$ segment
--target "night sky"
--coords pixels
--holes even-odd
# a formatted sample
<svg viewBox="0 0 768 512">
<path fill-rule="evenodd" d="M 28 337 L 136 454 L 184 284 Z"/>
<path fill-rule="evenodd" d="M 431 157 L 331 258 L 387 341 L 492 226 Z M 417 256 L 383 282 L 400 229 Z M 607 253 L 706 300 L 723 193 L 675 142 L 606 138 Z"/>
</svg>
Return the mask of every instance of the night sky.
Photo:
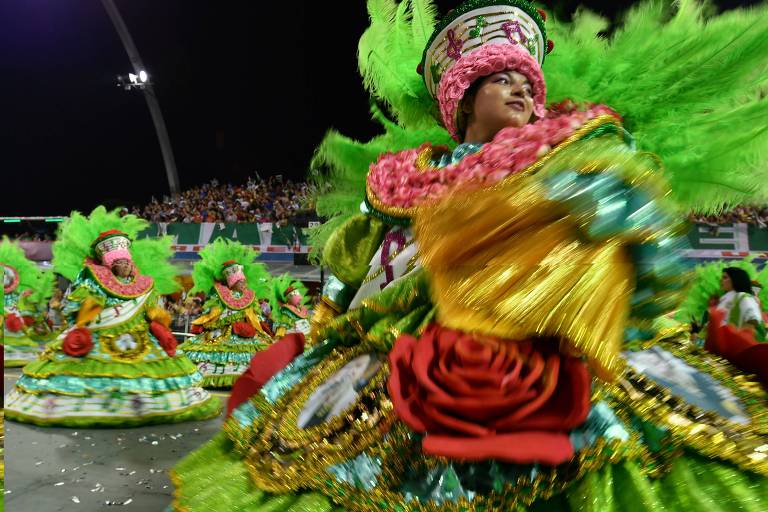
<svg viewBox="0 0 768 512">
<path fill-rule="evenodd" d="M 357 71 L 356 42 L 368 23 L 364 0 L 281 2 L 246 0 L 116 0 L 154 84 L 173 147 L 182 189 L 216 178 L 224 182 L 242 182 L 255 171 L 300 179 L 306 172 L 313 150 L 330 127 L 364 140 L 379 132 L 368 116 L 368 100 Z M 73 209 L 88 210 L 98 204 L 142 204 L 169 191 L 160 151 L 143 93 L 118 89 L 115 76 L 133 71 L 122 45 L 99 0 L 17 0 L 0 3 L 0 67 L 2 190 L 0 215 L 63 215 Z M 633 2 L 582 2 L 611 16 Z M 542 2 L 557 6 L 559 16 L 569 16 L 579 1 Z M 442 13 L 459 4 L 458 0 L 437 1 Z M 717 3 L 726 6 L 755 2 L 731 0 Z"/>
</svg>

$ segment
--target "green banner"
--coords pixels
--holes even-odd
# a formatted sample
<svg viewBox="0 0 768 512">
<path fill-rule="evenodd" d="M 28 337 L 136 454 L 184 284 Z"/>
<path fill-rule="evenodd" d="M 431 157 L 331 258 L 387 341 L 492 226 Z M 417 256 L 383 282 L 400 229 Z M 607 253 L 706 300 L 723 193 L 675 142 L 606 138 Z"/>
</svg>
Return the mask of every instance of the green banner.
<svg viewBox="0 0 768 512">
<path fill-rule="evenodd" d="M 152 224 L 139 237 L 153 237 L 165 234 L 173 237 L 177 245 L 205 245 L 218 238 L 226 238 L 236 240 L 247 245 L 261 245 L 263 236 L 265 245 L 286 246 L 294 246 L 298 238 L 299 245 L 307 245 L 306 228 L 298 227 L 291 225 L 279 227 L 273 224 L 270 230 L 259 224 L 223 223 L 205 223 L 201 224 L 182 223 Z M 768 251 L 768 229 L 752 225 L 742 224 L 711 226 L 692 224 L 687 236 L 691 249 L 700 250 L 742 251 Z"/>
<path fill-rule="evenodd" d="M 297 237 L 300 245 L 306 245 L 308 238 L 305 233 L 305 228 L 297 227 L 291 225 L 279 227 L 273 224 L 270 237 L 269 230 L 261 231 L 260 227 L 265 227 L 259 224 L 231 223 L 206 223 L 202 224 L 182 223 L 170 223 L 166 224 L 151 224 L 148 229 L 139 234 L 139 238 L 152 237 L 167 235 L 173 237 L 177 245 L 205 245 L 219 238 L 233 239 L 247 245 L 260 245 L 262 241 L 262 232 L 268 245 L 295 245 Z"/>
</svg>

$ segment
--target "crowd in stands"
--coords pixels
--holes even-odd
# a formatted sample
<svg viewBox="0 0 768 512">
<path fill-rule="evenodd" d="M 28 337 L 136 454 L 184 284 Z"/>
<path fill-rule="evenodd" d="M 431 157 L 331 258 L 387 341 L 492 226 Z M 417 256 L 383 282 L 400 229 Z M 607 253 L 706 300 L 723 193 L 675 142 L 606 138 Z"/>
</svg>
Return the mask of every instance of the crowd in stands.
<svg viewBox="0 0 768 512">
<path fill-rule="evenodd" d="M 739 223 L 743 223 L 752 224 L 762 228 L 768 227 L 768 204 L 761 206 L 739 206 L 719 214 L 713 215 L 700 215 L 690 214 L 689 219 L 692 223 L 702 224 L 714 227 L 724 224 Z"/>
<path fill-rule="evenodd" d="M 306 183 L 297 183 L 272 176 L 265 180 L 250 178 L 245 185 L 220 184 L 216 179 L 201 186 L 187 190 L 173 197 L 165 196 L 161 202 L 153 197 L 149 205 L 135 208 L 130 212 L 155 223 L 191 223 L 214 222 L 241 223 L 274 223 L 280 226 L 287 225 L 291 217 L 302 211 L 314 209 L 311 186 Z"/>
</svg>

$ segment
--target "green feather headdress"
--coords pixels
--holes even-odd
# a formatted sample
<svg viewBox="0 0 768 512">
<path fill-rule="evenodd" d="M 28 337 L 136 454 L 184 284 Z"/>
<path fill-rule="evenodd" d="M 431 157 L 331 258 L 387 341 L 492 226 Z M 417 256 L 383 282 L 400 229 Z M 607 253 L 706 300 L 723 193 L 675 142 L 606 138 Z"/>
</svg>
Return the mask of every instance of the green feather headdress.
<svg viewBox="0 0 768 512">
<path fill-rule="evenodd" d="M 127 234 L 132 240 L 130 251 L 135 265 L 141 273 L 153 277 L 155 284 L 155 288 L 159 294 L 170 294 L 181 288 L 175 278 L 179 273 L 178 269 L 168 261 L 173 254 L 171 237 L 136 240 L 136 236 L 149 226 L 148 222 L 133 215 L 120 216 L 119 210 L 107 211 L 105 207 L 99 205 L 87 217 L 75 211 L 60 225 L 57 234 L 57 240 L 53 245 L 53 261 L 54 271 L 72 281 L 83 268 L 86 257 L 95 257 L 91 244 L 101 233 L 111 230 L 119 230 Z"/>
<path fill-rule="evenodd" d="M 550 104 L 565 100 L 606 103 L 623 115 L 627 129 L 636 136 L 639 148 L 660 156 L 673 191 L 672 198 L 683 211 L 715 212 L 742 202 L 758 203 L 768 201 L 768 115 L 768 5 L 706 17 L 706 4 L 696 0 L 663 1 L 649 0 L 630 11 L 617 31 L 608 40 L 597 35 L 607 27 L 607 21 L 588 11 L 580 11 L 571 24 L 548 21 L 549 36 L 556 43 L 544 66 Z M 372 117 L 384 126 L 384 134 L 362 143 L 330 131 L 316 153 L 312 169 L 326 169 L 317 179 L 321 190 L 332 190 L 317 199 L 318 213 L 330 219 L 326 225 L 313 229 L 310 236 L 315 260 L 332 230 L 358 211 L 365 192 L 365 179 L 369 166 L 381 153 L 415 147 L 425 142 L 450 145 L 450 137 L 437 121 L 435 107 L 416 69 L 436 23 L 436 7 L 429 0 L 368 0 L 370 24 L 358 43 L 358 61 L 363 83 L 376 103 L 386 106 L 393 123 L 375 106 Z"/>
<path fill-rule="evenodd" d="M 254 291 L 257 297 L 267 297 L 270 293 L 269 283 L 271 279 L 270 275 L 265 265 L 255 261 L 259 254 L 256 250 L 232 240 L 220 238 L 207 245 L 199 254 L 201 259 L 194 265 L 192 274 L 194 286 L 189 293 L 203 292 L 210 296 L 216 281 L 226 281 L 222 272 L 222 263 L 232 260 L 243 266 L 243 271 L 246 277 L 248 287 Z"/>
<path fill-rule="evenodd" d="M 745 270 L 752 281 L 757 281 L 762 286 L 758 297 L 764 308 L 768 307 L 768 265 L 761 271 L 757 270 L 756 266 L 752 263 L 750 258 L 733 262 L 727 262 L 723 261 L 696 266 L 695 276 L 688 292 L 686 299 L 676 313 L 675 317 L 678 321 L 689 322 L 693 319 L 700 320 L 707 309 L 710 297 L 722 295 L 721 280 L 723 270 L 728 267 L 736 267 Z"/>
<path fill-rule="evenodd" d="M 13 267 L 18 272 L 19 278 L 18 291 L 31 290 L 43 294 L 48 293 L 49 297 L 52 293 L 52 283 L 49 290 L 39 289 L 48 286 L 47 282 L 42 278 L 43 271 L 32 261 L 26 258 L 24 251 L 17 242 L 9 240 L 5 235 L 0 243 L 0 263 Z"/>
<path fill-rule="evenodd" d="M 630 10 L 621 27 L 607 40 L 596 35 L 608 25 L 606 21 L 587 11 L 581 11 L 570 25 L 550 23 L 550 34 L 557 44 L 544 65 L 550 103 L 566 99 L 607 103 L 624 117 L 625 126 L 637 139 L 638 149 L 653 152 L 660 157 L 673 192 L 672 198 L 682 209 L 703 212 L 715 212 L 740 203 L 768 201 L 768 101 L 765 97 L 768 90 L 768 3 L 749 9 L 734 10 L 715 16 L 707 16 L 706 3 L 693 0 L 664 1 L 650 0 Z"/>
<path fill-rule="evenodd" d="M 285 273 L 272 279 L 271 286 L 271 293 L 269 297 L 269 301 L 273 312 L 277 312 L 280 304 L 286 302 L 285 292 L 290 286 L 300 291 L 303 297 L 301 303 L 302 305 L 306 305 L 309 301 L 309 297 L 307 295 L 307 289 L 302 282 L 294 278 L 289 273 Z"/>
</svg>

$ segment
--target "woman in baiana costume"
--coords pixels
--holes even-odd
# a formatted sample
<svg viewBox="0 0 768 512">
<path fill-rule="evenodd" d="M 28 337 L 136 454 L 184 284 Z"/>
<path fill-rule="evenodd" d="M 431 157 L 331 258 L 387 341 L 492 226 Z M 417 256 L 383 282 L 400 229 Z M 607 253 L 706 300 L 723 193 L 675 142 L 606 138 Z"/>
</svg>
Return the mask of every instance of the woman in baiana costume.
<svg viewBox="0 0 768 512">
<path fill-rule="evenodd" d="M 62 308 L 70 326 L 54 341 L 48 344 L 44 353 L 35 361 L 28 364 L 6 399 L 6 414 L 9 419 L 45 426 L 90 427 L 122 427 L 205 419 L 217 415 L 221 404 L 200 387 L 202 377 L 193 363 L 176 348 L 176 341 L 168 328 L 169 314 L 155 305 L 158 294 L 173 292 L 178 287 L 174 278 L 176 270 L 167 260 L 171 252 L 169 239 L 134 239 L 147 226 L 146 222 L 132 215 L 120 217 L 117 211 L 109 212 L 99 206 L 87 218 L 75 211 L 60 227 L 53 249 L 55 271 L 72 281 Z"/>
<path fill-rule="evenodd" d="M 250 248 L 234 241 L 218 239 L 200 252 L 201 260 L 195 264 L 193 271 L 194 286 L 189 294 L 204 292 L 208 297 L 201 316 L 192 322 L 192 331 L 196 336 L 186 341 L 181 347 L 203 375 L 203 387 L 231 387 L 233 383 L 247 368 L 253 354 L 267 347 L 273 340 L 264 330 L 259 298 L 268 297 L 270 276 L 265 266 L 254 261 L 258 254 Z"/>
<path fill-rule="evenodd" d="M 40 342 L 50 330 L 41 313 L 40 308 L 52 294 L 54 285 L 52 272 L 41 271 L 34 262 L 27 259 L 22 248 L 5 237 L 0 243 L 0 263 L 3 273 L 5 319 L 3 324 L 4 344 L 4 367 L 21 367 L 29 362 L 35 360 L 42 351 Z"/>
<path fill-rule="evenodd" d="M 301 354 L 298 334 L 289 335 L 254 357 L 251 367 L 264 384 L 234 409 L 221 434 L 181 462 L 174 471 L 176 511 L 231 510 L 482 511 L 762 510 L 768 495 L 768 401 L 760 387 L 728 363 L 669 333 L 653 333 L 651 320 L 677 306 L 684 277 L 676 263 L 678 227 L 672 201 L 685 208 L 714 209 L 724 202 L 766 199 L 766 169 L 756 164 L 768 157 L 768 135 L 763 124 L 768 109 L 759 89 L 768 79 L 768 16 L 762 11 L 732 13 L 704 22 L 699 6 L 682 0 L 673 14 L 655 2 L 634 10 L 610 40 L 595 38 L 605 24 L 587 13 L 551 35 L 558 42 L 545 67 L 555 105 L 547 109 L 541 63 L 550 48 L 543 15 L 525 1 L 470 0 L 434 24 L 432 6 L 424 1 L 369 1 L 371 23 L 358 48 L 362 72 L 373 95 L 392 109 L 398 123 L 383 119 L 387 133 L 365 145 L 331 134 L 319 155 L 334 167 L 335 191 L 317 204 L 322 214 L 339 214 L 327 226 L 322 258 L 332 272 L 313 322 L 313 348 Z M 358 394 L 337 417 L 313 412 L 323 397 L 348 401 L 334 376 L 380 358 L 389 362 L 366 376 Z M 434 97 L 446 132 L 459 144 L 445 151 L 434 144 L 450 142 L 432 119 Z M 620 112 L 638 140 L 637 147 L 616 113 Z M 299 417 L 322 417 L 303 429 Z M 577 107 L 581 101 L 604 101 L 615 109 L 593 104 Z"/>
<path fill-rule="evenodd" d="M 746 372 L 755 374 L 768 390 L 768 345 L 766 338 L 765 306 L 768 302 L 768 266 L 760 271 L 747 259 L 730 264 L 725 262 L 710 263 L 696 268 L 695 278 L 686 299 L 674 316 L 679 322 L 691 322 L 691 330 L 697 343 L 708 351 L 726 359 Z M 754 289 L 761 291 L 755 295 Z"/>
<path fill-rule="evenodd" d="M 310 321 L 311 315 L 307 305 L 308 300 L 306 286 L 286 273 L 273 279 L 271 284 L 272 292 L 270 296 L 271 315 L 273 322 L 272 328 L 277 338 L 291 332 L 300 332 L 308 336 L 310 329 Z"/>
</svg>

